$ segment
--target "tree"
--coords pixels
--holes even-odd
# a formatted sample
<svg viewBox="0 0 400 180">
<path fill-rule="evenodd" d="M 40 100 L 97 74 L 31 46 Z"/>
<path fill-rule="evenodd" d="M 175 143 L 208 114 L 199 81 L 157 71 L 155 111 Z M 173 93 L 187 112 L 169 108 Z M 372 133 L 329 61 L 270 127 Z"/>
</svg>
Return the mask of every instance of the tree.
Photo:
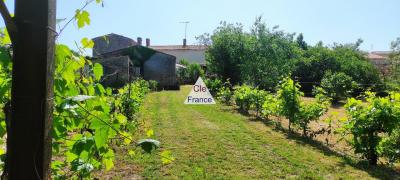
<svg viewBox="0 0 400 180">
<path fill-rule="evenodd" d="M 344 73 L 341 72 L 335 73 L 328 71 L 325 75 L 323 79 L 322 78 L 321 86 L 325 91 L 327 96 L 331 98 L 333 103 L 336 103 L 343 99 L 344 99 L 350 96 L 355 86 L 356 86 L 352 78 Z"/>
<path fill-rule="evenodd" d="M 400 37 L 391 43 L 391 46 L 392 52 L 389 56 L 390 62 L 390 81 L 396 85 L 394 86 L 399 86 L 400 82 Z"/>
<path fill-rule="evenodd" d="M 221 80 L 225 81 L 229 80 L 231 84 L 238 84 L 241 80 L 241 72 L 240 68 L 244 57 L 245 49 L 245 39 L 249 36 L 243 32 L 243 26 L 240 24 L 229 24 L 225 22 L 221 22 L 220 26 L 216 29 L 211 37 L 212 45 L 207 49 L 206 54 L 206 59 L 208 70 L 211 73 L 216 74 Z"/>
<path fill-rule="evenodd" d="M 278 85 L 280 78 L 288 76 L 293 67 L 294 59 L 298 58 L 301 54 L 300 50 L 293 41 L 293 34 L 288 34 L 280 30 L 276 27 L 269 29 L 262 19 L 262 17 L 258 17 L 252 27 L 250 36 L 245 43 L 246 50 L 245 57 L 242 63 L 241 73 L 242 75 L 243 81 L 261 89 L 273 90 Z"/>
<path fill-rule="evenodd" d="M 301 33 L 300 33 L 297 38 L 296 40 L 297 44 L 301 49 L 306 50 L 308 49 L 308 45 L 307 44 L 304 40 L 303 34 Z"/>
</svg>

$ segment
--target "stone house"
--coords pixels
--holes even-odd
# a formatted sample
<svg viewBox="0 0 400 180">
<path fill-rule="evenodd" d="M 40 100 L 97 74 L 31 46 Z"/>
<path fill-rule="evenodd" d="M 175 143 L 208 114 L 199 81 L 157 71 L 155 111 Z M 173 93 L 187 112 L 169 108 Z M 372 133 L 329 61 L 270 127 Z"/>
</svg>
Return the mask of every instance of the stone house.
<svg viewBox="0 0 400 180">
<path fill-rule="evenodd" d="M 373 65 L 374 64 L 377 69 L 384 75 L 388 74 L 390 70 L 390 63 L 389 56 L 391 52 L 389 51 L 371 51 L 367 56 L 367 57 Z"/>
<path fill-rule="evenodd" d="M 142 45 L 142 39 L 139 38 L 135 41 L 127 37 L 115 34 L 110 34 L 94 38 L 93 39 L 94 44 L 93 53 L 93 61 L 102 64 L 104 69 L 104 75 L 102 79 L 102 83 L 107 86 L 114 87 L 121 87 L 135 78 L 141 77 L 146 80 L 153 80 L 157 81 L 160 89 L 179 89 L 179 86 L 176 75 L 176 57 L 150 48 Z M 146 42 L 148 45 L 150 41 L 147 38 Z"/>
</svg>

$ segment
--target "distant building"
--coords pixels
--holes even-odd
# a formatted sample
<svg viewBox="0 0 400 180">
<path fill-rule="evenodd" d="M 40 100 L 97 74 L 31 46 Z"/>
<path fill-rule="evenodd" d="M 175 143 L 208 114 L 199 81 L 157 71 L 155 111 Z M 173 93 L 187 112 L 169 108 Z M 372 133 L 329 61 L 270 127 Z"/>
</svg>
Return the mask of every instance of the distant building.
<svg viewBox="0 0 400 180">
<path fill-rule="evenodd" d="M 148 46 L 151 48 L 158 51 L 175 56 L 177 59 L 177 63 L 178 63 L 183 59 L 187 60 L 190 64 L 196 63 L 202 65 L 200 66 L 204 66 L 206 65 L 205 54 L 207 47 L 208 46 L 198 45 L 186 45 L 186 41 L 184 39 L 184 43 L 181 45 L 168 45 L 152 46 Z"/>
<path fill-rule="evenodd" d="M 109 34 L 99 37 L 93 38 L 94 43 L 93 54 L 93 61 L 102 64 L 104 69 L 104 75 L 102 79 L 102 83 L 107 86 L 116 87 L 121 87 L 136 77 L 141 77 L 146 80 L 154 80 L 158 82 L 159 88 L 166 89 L 179 89 L 179 86 L 176 75 L 176 57 L 141 45 L 143 40 L 139 38 L 135 41 L 127 37 L 115 34 Z M 148 47 L 150 40 L 146 39 L 146 44 Z"/>
<path fill-rule="evenodd" d="M 391 52 L 389 51 L 371 51 L 367 56 L 368 59 L 378 68 L 380 72 L 384 75 L 388 73 L 389 73 L 390 67 L 390 63 L 389 56 Z"/>
</svg>

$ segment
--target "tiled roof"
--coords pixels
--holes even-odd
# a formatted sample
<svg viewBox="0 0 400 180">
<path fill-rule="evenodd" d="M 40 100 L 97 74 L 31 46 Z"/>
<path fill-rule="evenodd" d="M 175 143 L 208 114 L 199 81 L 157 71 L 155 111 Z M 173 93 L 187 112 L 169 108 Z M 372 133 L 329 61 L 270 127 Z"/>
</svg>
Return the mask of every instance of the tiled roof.
<svg viewBox="0 0 400 180">
<path fill-rule="evenodd" d="M 150 46 L 150 48 L 157 50 L 206 50 L 207 48 L 207 46 L 199 45 L 189 45 L 185 46 L 181 45 L 161 45 L 159 46 Z"/>
<path fill-rule="evenodd" d="M 368 55 L 368 59 L 379 60 L 386 60 L 387 58 L 387 57 L 373 53 L 369 53 Z"/>
</svg>

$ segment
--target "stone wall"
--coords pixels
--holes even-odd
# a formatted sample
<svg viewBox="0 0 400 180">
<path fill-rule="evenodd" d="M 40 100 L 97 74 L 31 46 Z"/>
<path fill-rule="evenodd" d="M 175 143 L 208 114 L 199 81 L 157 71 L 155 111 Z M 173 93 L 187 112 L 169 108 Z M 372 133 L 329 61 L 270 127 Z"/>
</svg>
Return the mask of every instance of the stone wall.
<svg viewBox="0 0 400 180">
<path fill-rule="evenodd" d="M 103 54 L 111 52 L 133 46 L 137 44 L 134 40 L 131 39 L 120 35 L 114 34 L 110 34 L 103 36 L 97 37 L 93 39 L 94 43 L 93 52 L 93 57 L 98 57 Z"/>
<path fill-rule="evenodd" d="M 132 64 L 130 58 L 127 56 L 119 56 L 117 57 L 113 57 L 101 59 L 94 60 L 93 62 L 96 63 L 100 63 L 103 67 L 104 74 L 102 78 L 101 82 L 104 86 L 109 87 L 119 88 L 122 87 L 132 79 L 134 74 L 133 69 L 131 65 Z"/>
<path fill-rule="evenodd" d="M 143 66 L 144 70 L 143 78 L 146 80 L 154 80 L 158 82 L 160 87 L 164 89 L 179 89 L 179 86 L 177 81 L 176 72 L 176 58 L 172 56 L 157 52 L 153 55 L 146 61 L 145 61 Z"/>
</svg>

